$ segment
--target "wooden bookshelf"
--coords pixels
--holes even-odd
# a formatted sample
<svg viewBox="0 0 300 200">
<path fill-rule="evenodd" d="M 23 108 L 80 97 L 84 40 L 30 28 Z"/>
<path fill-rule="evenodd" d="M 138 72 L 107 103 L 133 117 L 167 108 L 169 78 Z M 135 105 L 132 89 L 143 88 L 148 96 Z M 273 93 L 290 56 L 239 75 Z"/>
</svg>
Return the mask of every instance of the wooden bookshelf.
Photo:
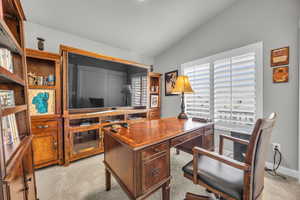
<svg viewBox="0 0 300 200">
<path fill-rule="evenodd" d="M 8 71 L 5 66 L 0 66 L 0 89 L 13 91 L 15 106 L 0 106 L 0 160 L 0 181 L 0 195 L 0 199 L 13 200 L 36 200 L 37 198 L 35 178 L 33 167 L 32 152 L 32 139 L 31 128 L 29 119 L 28 102 L 26 66 L 24 40 L 24 27 L 23 23 L 25 19 L 21 4 L 19 0 L 0 0 L 0 44 L 1 48 L 5 48 L 11 51 L 11 54 L 13 66 L 12 72 Z M 15 138 L 12 143 L 3 143 L 8 140 L 3 135 L 8 131 L 3 128 L 7 126 L 2 119 L 9 116 L 13 116 L 15 119 L 15 125 L 11 132 L 15 134 Z"/>
<path fill-rule="evenodd" d="M 0 67 L 0 83 L 16 83 L 22 85 L 20 86 L 25 86 L 25 82 L 22 78 L 17 75 L 13 73 L 12 73 L 3 67 Z"/>
<path fill-rule="evenodd" d="M 36 169 L 56 164 L 63 164 L 63 153 L 62 130 L 61 103 L 61 75 L 60 55 L 48 52 L 30 49 L 26 49 L 27 75 L 31 74 L 42 77 L 47 77 L 50 75 L 54 76 L 54 83 L 51 85 L 33 85 L 29 83 L 28 89 L 28 93 L 37 90 L 46 92 L 50 91 L 54 91 L 54 113 L 39 115 L 31 113 L 31 123 L 33 130 L 33 136 L 34 166 Z"/>
<path fill-rule="evenodd" d="M 149 93 L 150 93 L 149 107 L 150 109 L 149 114 L 149 118 L 152 119 L 159 119 L 161 115 L 161 74 L 152 72 L 149 73 L 150 81 L 150 85 L 149 89 L 150 89 Z M 151 104 L 151 97 L 152 95 L 156 95 L 158 96 L 158 100 L 157 105 L 156 107 L 152 107 Z"/>
</svg>

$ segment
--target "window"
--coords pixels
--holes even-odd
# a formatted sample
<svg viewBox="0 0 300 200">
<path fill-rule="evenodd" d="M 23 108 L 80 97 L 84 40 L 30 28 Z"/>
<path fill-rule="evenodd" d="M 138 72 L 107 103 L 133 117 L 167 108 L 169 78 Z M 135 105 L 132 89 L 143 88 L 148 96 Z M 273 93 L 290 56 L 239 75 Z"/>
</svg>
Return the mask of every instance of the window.
<svg viewBox="0 0 300 200">
<path fill-rule="evenodd" d="M 131 79 L 132 94 L 131 99 L 132 97 L 132 106 L 146 106 L 147 104 L 147 76 L 133 76 Z"/>
<path fill-rule="evenodd" d="M 262 43 L 257 43 L 251 45 L 194 61 L 182 65 L 182 73 L 189 77 L 192 87 L 195 92 L 194 94 L 185 95 L 186 112 L 189 117 L 197 117 L 213 119 L 217 125 L 223 126 L 230 125 L 252 126 L 255 122 L 256 118 L 262 117 L 262 79 L 263 75 L 262 58 Z"/>
<path fill-rule="evenodd" d="M 187 114 L 191 117 L 210 118 L 210 63 L 206 63 L 204 64 L 196 65 L 189 67 L 184 68 L 184 74 L 188 76 L 192 87 L 195 93 L 193 94 L 186 94 L 185 96 L 186 110 Z"/>
<path fill-rule="evenodd" d="M 253 125 L 255 121 L 256 115 L 256 95 L 255 90 L 256 86 L 255 67 L 255 53 L 250 53 L 238 56 L 215 61 L 214 64 L 214 121 L 224 122 L 235 123 L 242 125 Z"/>
</svg>

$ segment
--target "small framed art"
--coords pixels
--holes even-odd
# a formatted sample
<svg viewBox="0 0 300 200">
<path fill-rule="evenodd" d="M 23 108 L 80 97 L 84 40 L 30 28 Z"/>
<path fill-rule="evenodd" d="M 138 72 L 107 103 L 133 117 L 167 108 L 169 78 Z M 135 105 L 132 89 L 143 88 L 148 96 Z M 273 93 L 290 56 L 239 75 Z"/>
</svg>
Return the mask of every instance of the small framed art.
<svg viewBox="0 0 300 200">
<path fill-rule="evenodd" d="M 169 72 L 165 73 L 165 96 L 174 96 L 179 94 L 172 94 L 172 90 L 174 89 L 178 75 L 178 70 L 176 70 Z"/>
<path fill-rule="evenodd" d="M 157 95 L 151 95 L 150 100 L 150 107 L 153 108 L 157 108 L 159 105 L 159 96 Z"/>
<path fill-rule="evenodd" d="M 55 112 L 55 92 L 54 90 L 42 89 L 30 89 L 29 92 L 29 104 L 30 114 L 31 116 L 36 115 L 41 115 L 54 114 Z"/>
<path fill-rule="evenodd" d="M 285 83 L 289 81 L 289 70 L 288 66 L 283 67 L 273 68 L 273 83 Z"/>
<path fill-rule="evenodd" d="M 277 66 L 288 65 L 289 63 L 289 47 L 285 47 L 281 48 L 275 49 L 271 51 L 271 66 L 273 67 Z"/>
</svg>

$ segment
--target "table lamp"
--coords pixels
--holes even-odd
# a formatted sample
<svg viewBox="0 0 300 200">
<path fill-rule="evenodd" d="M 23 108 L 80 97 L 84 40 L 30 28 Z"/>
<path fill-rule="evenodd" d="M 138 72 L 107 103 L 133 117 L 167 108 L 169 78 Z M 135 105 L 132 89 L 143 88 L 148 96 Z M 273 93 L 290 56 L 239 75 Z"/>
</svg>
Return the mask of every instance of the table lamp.
<svg viewBox="0 0 300 200">
<path fill-rule="evenodd" d="M 181 94 L 181 112 L 178 116 L 178 119 L 188 119 L 188 118 L 185 112 L 184 94 L 190 94 L 194 93 L 193 89 L 191 87 L 190 82 L 188 76 L 178 76 L 174 89 L 172 91 L 173 94 Z"/>
</svg>

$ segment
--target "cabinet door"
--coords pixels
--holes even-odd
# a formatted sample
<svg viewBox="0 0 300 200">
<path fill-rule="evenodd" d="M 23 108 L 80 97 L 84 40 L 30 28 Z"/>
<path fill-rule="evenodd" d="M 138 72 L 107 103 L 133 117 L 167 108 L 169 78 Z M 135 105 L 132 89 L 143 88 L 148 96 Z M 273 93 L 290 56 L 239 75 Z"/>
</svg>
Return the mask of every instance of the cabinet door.
<svg viewBox="0 0 300 200">
<path fill-rule="evenodd" d="M 34 165 L 38 165 L 53 161 L 58 160 L 58 149 L 57 136 L 57 132 L 52 132 L 48 133 L 44 133 L 39 135 L 35 135 L 33 139 L 33 147 L 34 153 L 33 151 L 34 158 L 33 156 L 34 164 Z"/>
<path fill-rule="evenodd" d="M 10 182 L 8 184 L 10 200 L 26 200 L 26 194 L 25 196 L 27 189 L 24 180 L 23 168 L 21 162 L 17 167 L 16 171 L 14 175 L 14 179 Z"/>
<path fill-rule="evenodd" d="M 26 192 L 27 200 L 36 200 L 36 191 L 35 178 L 33 166 L 32 149 L 33 148 L 29 148 L 29 149 L 25 155 L 24 156 L 23 160 L 24 176 L 25 183 L 27 190 Z"/>
</svg>

